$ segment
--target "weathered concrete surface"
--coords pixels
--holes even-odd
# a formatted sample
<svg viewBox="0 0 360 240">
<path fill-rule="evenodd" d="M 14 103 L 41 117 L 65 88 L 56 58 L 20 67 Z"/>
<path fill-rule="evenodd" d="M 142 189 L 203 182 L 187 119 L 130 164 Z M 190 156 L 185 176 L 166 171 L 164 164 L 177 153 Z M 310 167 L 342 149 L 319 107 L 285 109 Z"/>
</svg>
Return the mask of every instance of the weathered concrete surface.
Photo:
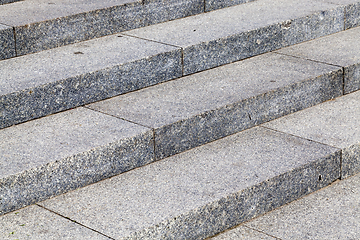
<svg viewBox="0 0 360 240">
<path fill-rule="evenodd" d="M 344 79 L 344 93 L 346 94 L 360 89 L 360 46 L 359 42 L 360 36 L 360 27 L 352 29 L 328 36 L 279 50 L 276 52 L 280 53 L 326 63 L 344 67 L 345 72 Z"/>
<path fill-rule="evenodd" d="M 186 18 L 151 26 L 126 32 L 126 34 L 182 47 L 184 51 L 184 75 L 190 74 L 274 50 L 301 42 L 344 30 L 344 6 L 317 1 L 309 0 L 300 1 L 296 0 L 258 0 L 252 2 Z"/>
<path fill-rule="evenodd" d="M 279 119 L 264 124 L 264 126 L 301 137 L 312 140 L 343 149 L 342 164 L 342 179 L 360 172 L 360 90 L 351 94 L 343 96 L 332 101 L 329 101 Z"/>
<path fill-rule="evenodd" d="M 294 202 L 262 216 L 244 225 L 274 236 L 279 239 L 288 240 L 297 239 L 301 240 L 310 239 L 316 240 L 329 239 L 360 239 L 360 174 L 344 180 L 337 182 L 330 186 Z"/>
<path fill-rule="evenodd" d="M 202 239 L 208 237 L 296 199 L 313 191 L 328 185 L 340 176 L 340 151 L 334 148 L 263 128 L 257 127 L 209 144 L 145 166 L 72 192 L 44 201 L 40 205 L 115 239 L 130 238 L 139 239 L 143 238 L 156 239 Z"/>
<path fill-rule="evenodd" d="M 3 240 L 26 239 L 39 239 L 56 240 L 73 239 L 96 240 L 107 240 L 111 239 L 87 228 L 75 223 L 56 214 L 46 210 L 38 206 L 34 205 L 0 217 L 0 238 Z"/>
<path fill-rule="evenodd" d="M 181 57 L 181 51 L 177 48 L 139 39 L 118 35 L 113 35 L 105 37 L 21 57 L 0 61 L 0 119 L 0 129 L 22 122 L 104 99 L 182 76 Z"/>
<path fill-rule="evenodd" d="M 186 77 L 92 104 L 87 107 L 155 129 L 155 137 L 156 159 L 160 159 L 229 135 L 262 123 L 311 106 L 336 97 L 342 94 L 342 82 L 343 78 L 341 68 L 277 54 L 270 53 Z"/>
<path fill-rule="evenodd" d="M 0 130 L 0 215 L 59 194 L 81 187 L 146 164 L 154 160 L 153 143 L 153 134 L 151 130 L 131 123 L 84 108 L 79 108 Z"/>
</svg>

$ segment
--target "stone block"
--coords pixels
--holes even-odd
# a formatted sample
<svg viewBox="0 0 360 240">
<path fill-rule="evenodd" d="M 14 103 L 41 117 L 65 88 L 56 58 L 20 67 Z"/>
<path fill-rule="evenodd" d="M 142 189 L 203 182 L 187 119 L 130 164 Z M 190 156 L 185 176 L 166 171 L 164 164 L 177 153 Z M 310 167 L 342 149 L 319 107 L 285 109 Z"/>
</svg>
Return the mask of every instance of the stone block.
<svg viewBox="0 0 360 240">
<path fill-rule="evenodd" d="M 2 25 L 0 23 L 0 60 L 14 57 L 16 56 L 15 45 L 14 32 L 13 28 L 8 26 Z"/>
</svg>

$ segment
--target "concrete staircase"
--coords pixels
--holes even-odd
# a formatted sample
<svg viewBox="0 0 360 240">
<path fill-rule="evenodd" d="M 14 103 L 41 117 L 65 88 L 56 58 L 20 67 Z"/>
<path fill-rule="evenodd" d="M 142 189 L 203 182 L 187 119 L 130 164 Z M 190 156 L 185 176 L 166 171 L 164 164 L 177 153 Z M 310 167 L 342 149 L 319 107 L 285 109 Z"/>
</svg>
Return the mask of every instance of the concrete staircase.
<svg viewBox="0 0 360 240">
<path fill-rule="evenodd" d="M 292 0 L 222 1 L 173 0 L 119 1 L 24 1 L 0 5 L 0 205 L 0 236 L 4 239 L 22 238 L 31 239 L 51 238 L 56 239 L 204 239 L 326 186 L 340 178 L 345 178 L 360 172 L 360 26 L 360 0 L 336 0 L 296 1 Z M 8 231 L 13 224 L 26 224 L 16 232 Z M 51 223 L 56 222 L 56 230 Z"/>
</svg>

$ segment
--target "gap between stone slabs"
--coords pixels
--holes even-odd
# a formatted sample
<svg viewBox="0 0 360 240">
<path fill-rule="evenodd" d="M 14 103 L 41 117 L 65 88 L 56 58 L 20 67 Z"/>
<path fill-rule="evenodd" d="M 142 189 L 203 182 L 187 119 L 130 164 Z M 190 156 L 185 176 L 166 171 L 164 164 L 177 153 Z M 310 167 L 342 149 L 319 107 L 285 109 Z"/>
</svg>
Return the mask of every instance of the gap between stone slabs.
<svg viewBox="0 0 360 240">
<path fill-rule="evenodd" d="M 292 0 L 258 0 L 255 1 L 198 15 L 125 32 L 126 35 L 133 36 L 181 47 L 184 52 L 184 76 L 193 73 L 212 68 L 291 45 L 344 30 L 344 6 L 319 1 L 307 0 L 302 1 Z"/>
<path fill-rule="evenodd" d="M 360 172 L 360 91 L 355 92 L 318 105 L 278 119 L 264 124 L 265 127 L 308 139 L 342 149 L 342 167 L 341 178 L 343 179 L 358 173 Z"/>
<path fill-rule="evenodd" d="M 204 4 L 203 0 L 181 0 L 159 1 L 145 1 L 145 5 L 142 0 L 118 0 L 96 1 L 97 0 L 74 2 L 70 0 L 50 2 L 46 0 L 28 0 L 24 1 L 5 5 L 0 5 L 0 23 L 14 27 L 16 35 L 16 42 L 17 56 L 23 55 L 66 45 L 128 30 L 158 23 L 201 13 L 204 11 Z"/>
<path fill-rule="evenodd" d="M 182 76 L 181 49 L 161 44 L 121 35 L 113 35 L 105 37 L 25 56 L 0 61 L 0 83 L 2 87 L 0 91 L 0 128 L 4 128 L 12 125 L 97 101 L 166 81 Z"/>
<path fill-rule="evenodd" d="M 167 238 L 178 239 L 203 239 L 283 205 L 311 192 L 326 186 L 340 177 L 340 161 L 341 153 L 338 149 L 264 128 L 256 127 L 168 158 L 133 170 L 63 195 L 38 203 L 43 207 L 115 239 L 142 238 L 163 239 Z"/>
<path fill-rule="evenodd" d="M 270 53 L 192 75 L 92 104 L 86 106 L 94 110 L 154 129 L 155 133 L 155 153 L 158 160 L 235 133 L 282 116 L 317 104 L 341 95 L 343 75 L 341 68 L 278 54 Z"/>
<path fill-rule="evenodd" d="M 302 43 L 276 51 L 278 53 L 302 58 L 334 65 L 340 66 L 344 68 L 344 95 L 355 91 L 360 90 L 360 46 L 359 42 L 360 36 L 360 27 L 352 29 L 306 42 Z"/>
<path fill-rule="evenodd" d="M 154 149 L 153 130 L 84 108 L 78 108 L 0 130 L 0 153 L 0 211 L 0 215 L 72 190 L 147 164 L 154 161 Z"/>
</svg>

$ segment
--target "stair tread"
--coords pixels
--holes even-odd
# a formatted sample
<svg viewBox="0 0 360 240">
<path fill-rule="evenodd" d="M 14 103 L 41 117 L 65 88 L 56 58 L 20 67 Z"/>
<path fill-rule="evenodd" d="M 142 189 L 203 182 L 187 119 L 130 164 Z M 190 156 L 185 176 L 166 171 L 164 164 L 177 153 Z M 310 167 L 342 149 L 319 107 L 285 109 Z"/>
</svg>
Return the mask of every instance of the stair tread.
<svg viewBox="0 0 360 240">
<path fill-rule="evenodd" d="M 154 160 L 153 155 L 153 148 L 152 131 L 147 128 L 116 118 L 84 108 L 78 108 L 25 123 L 1 130 L 0 134 L 1 138 L 0 147 L 1 154 L 0 159 L 0 193 L 2 197 L 0 207 L 0 214 L 12 210 L 91 183 L 114 175 L 135 167 L 146 164 Z"/>
<path fill-rule="evenodd" d="M 25 56 L 0 61 L 0 80 L 2 87 L 0 92 L 3 103 L 0 127 L 5 127 L 34 118 L 41 117 L 56 112 L 117 95 L 181 76 L 181 54 L 180 50 L 170 46 L 126 36 L 113 35 L 80 43 Z"/>
<path fill-rule="evenodd" d="M 156 141 L 156 153 L 157 159 L 163 158 L 185 150 L 240 131 L 250 127 L 286 114 L 290 112 L 305 108 L 338 96 L 342 94 L 342 85 L 341 68 L 272 53 L 262 55 L 196 74 L 102 101 L 87 106 L 95 110 L 155 129 Z"/>
<path fill-rule="evenodd" d="M 360 89 L 360 79 L 359 75 L 360 67 L 360 45 L 358 44 L 360 37 L 360 27 L 349 29 L 349 30 L 303 43 L 279 50 L 276 52 L 322 62 L 335 65 L 341 66 L 345 68 L 345 83 L 344 90 L 346 94 Z"/>
<path fill-rule="evenodd" d="M 330 160 L 338 150 L 331 147 L 262 128 L 257 127 L 143 167 L 46 201 L 38 204 L 115 239 L 132 236 L 139 238 L 144 236 L 160 239 L 165 237 L 178 239 L 183 238 L 188 239 L 206 235 L 208 230 L 202 223 L 213 223 L 215 229 L 237 215 L 242 216 L 252 215 L 261 210 L 257 208 L 257 204 L 261 205 L 262 193 L 256 194 L 256 198 L 252 200 L 248 199 L 248 190 L 256 188 L 263 183 L 267 186 L 260 187 L 259 193 L 265 188 L 269 191 L 276 186 L 277 177 L 290 172 L 298 180 L 287 184 L 294 185 L 297 193 L 318 188 L 318 172 L 314 183 L 313 175 L 316 169 L 312 164 L 316 165 L 318 170 L 325 164 L 333 165 L 324 182 L 333 181 L 339 174 L 334 159 Z M 272 196 L 274 205 L 279 201 L 286 201 L 291 197 L 286 192 L 282 192 L 283 196 Z M 242 206 L 237 204 L 233 194 L 242 194 L 245 203 L 253 202 L 248 206 Z M 306 175 L 297 174 L 295 170 L 305 166 L 308 172 Z M 245 208 L 245 212 L 226 206 L 227 204 Z M 301 181 L 306 182 L 306 190 L 301 185 Z M 202 214 L 207 215 L 206 219 L 200 219 Z M 216 216 L 220 211 L 221 219 Z M 255 209 L 246 209 L 252 205 Z M 220 207 L 219 202 L 226 204 Z M 176 228 L 178 232 L 171 232 Z"/>
<path fill-rule="evenodd" d="M 350 176 L 360 171 L 360 97 L 360 91 L 358 91 L 333 100 L 326 102 L 310 108 L 278 119 L 268 123 L 265 123 L 264 126 L 277 130 L 329 145 L 343 149 L 343 160 L 342 177 Z"/>
</svg>

